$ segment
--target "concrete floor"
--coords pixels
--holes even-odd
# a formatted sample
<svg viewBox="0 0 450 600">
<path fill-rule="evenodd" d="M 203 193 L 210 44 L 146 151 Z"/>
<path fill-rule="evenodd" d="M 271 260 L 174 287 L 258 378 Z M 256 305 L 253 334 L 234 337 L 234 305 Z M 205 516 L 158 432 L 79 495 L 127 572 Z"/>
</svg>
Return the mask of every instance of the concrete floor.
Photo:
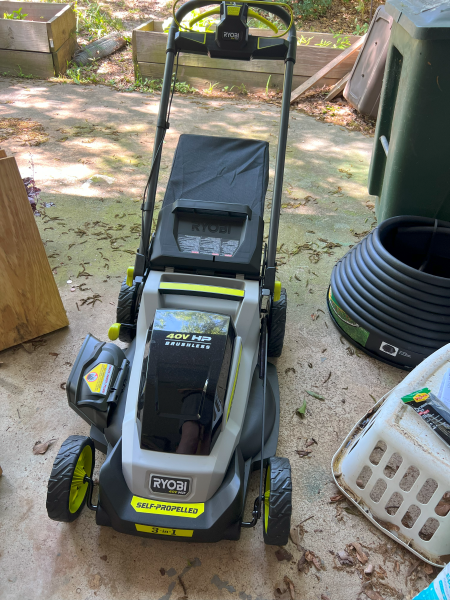
<svg viewBox="0 0 450 600">
<path fill-rule="evenodd" d="M 410 578 L 406 577 L 414 558 L 361 517 L 344 511 L 345 504 L 331 504 L 330 499 L 336 492 L 330 472 L 330 460 L 345 435 L 378 398 L 402 379 L 403 373 L 352 351 L 330 322 L 326 309 L 326 293 L 332 266 L 358 239 L 354 234 L 369 230 L 374 218 L 365 187 L 373 140 L 292 111 L 279 241 L 280 261 L 279 276 L 289 295 L 288 325 L 283 356 L 275 362 L 279 374 L 282 403 L 278 454 L 291 459 L 294 491 L 292 525 L 307 519 L 302 545 L 322 559 L 324 569 L 298 573 L 296 563 L 301 554 L 290 541 L 287 547 L 294 559 L 278 562 L 273 547 L 264 547 L 261 526 L 242 532 L 241 541 L 205 545 L 176 543 L 129 537 L 95 525 L 94 515 L 86 509 L 73 524 L 59 524 L 48 520 L 45 507 L 47 479 L 61 442 L 70 434 L 89 434 L 88 426 L 69 409 L 62 386 L 87 332 L 105 340 L 109 326 L 115 319 L 115 305 L 120 283 L 137 245 L 140 217 L 139 204 L 149 167 L 158 102 L 157 96 L 118 93 L 108 88 L 1 79 L 0 84 L 0 117 L 30 118 L 41 123 L 49 136 L 48 143 L 31 148 L 3 142 L 8 153 L 16 156 L 23 177 L 30 175 L 32 162 L 43 202 L 54 202 L 37 221 L 70 322 L 70 327 L 45 336 L 43 345 L 26 344 L 0 353 L 1 428 L 0 461 L 4 473 L 0 480 L 1 526 L 0 599 L 108 599 L 175 600 L 185 595 L 177 576 L 182 575 L 189 600 L 224 598 L 247 600 L 273 600 L 276 588 L 285 589 L 284 576 L 291 578 L 297 599 L 351 600 L 358 597 L 366 580 L 355 567 L 341 567 L 333 555 L 355 540 L 363 544 L 376 571 L 372 582 L 383 598 L 409 599 L 427 583 L 420 567 Z M 162 198 L 178 136 L 183 132 L 252 137 L 270 141 L 271 178 L 273 174 L 279 109 L 272 105 L 176 96 L 164 151 L 159 194 Z M 45 455 L 32 455 L 34 442 L 57 438 Z M 309 458 L 300 458 L 296 452 L 311 437 L 317 441 Z M 294 251 L 307 241 L 316 244 L 318 262 L 311 261 L 307 250 Z M 113 183 L 86 183 L 94 173 L 113 177 Z M 294 411 L 307 399 L 306 417 L 301 421 Z M 83 306 L 82 299 L 99 293 L 101 302 Z M 305 390 L 314 390 L 326 398 L 324 403 L 305 394 Z M 247 506 L 248 515 L 256 489 L 255 477 Z M 327 253 L 322 250 L 328 241 L 338 245 Z M 88 291 L 70 288 L 85 282 Z"/>
</svg>

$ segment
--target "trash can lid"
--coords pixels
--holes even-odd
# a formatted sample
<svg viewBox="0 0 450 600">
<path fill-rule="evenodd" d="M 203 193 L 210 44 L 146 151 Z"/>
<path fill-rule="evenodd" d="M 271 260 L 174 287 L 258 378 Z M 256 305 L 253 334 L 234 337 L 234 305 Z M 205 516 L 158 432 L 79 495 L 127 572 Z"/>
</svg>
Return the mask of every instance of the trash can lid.
<svg viewBox="0 0 450 600">
<path fill-rule="evenodd" d="M 413 38 L 425 40 L 442 39 L 450 39 L 450 0 L 387 0 L 385 9 Z"/>
</svg>

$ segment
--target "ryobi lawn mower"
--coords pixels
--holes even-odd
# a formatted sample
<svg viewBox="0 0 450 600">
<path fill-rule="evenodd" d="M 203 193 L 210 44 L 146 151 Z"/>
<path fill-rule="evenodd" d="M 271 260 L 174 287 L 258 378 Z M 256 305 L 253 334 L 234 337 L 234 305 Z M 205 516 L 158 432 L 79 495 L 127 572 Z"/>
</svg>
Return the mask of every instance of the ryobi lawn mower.
<svg viewBox="0 0 450 600">
<path fill-rule="evenodd" d="M 175 11 L 168 37 L 165 69 L 151 171 L 144 195 L 142 233 L 134 268 L 130 268 L 119 295 L 116 323 L 110 329 L 108 337 L 130 343 L 126 351 L 88 335 L 75 361 L 66 387 L 70 407 L 91 426 L 89 437 L 69 436 L 57 454 L 48 484 L 47 507 L 49 518 L 70 523 L 79 516 L 84 504 L 96 512 L 96 522 L 120 532 L 150 537 L 205 542 L 240 538 L 241 527 L 253 527 L 262 516 L 265 543 L 283 545 L 289 538 L 291 508 L 291 480 L 289 460 L 275 456 L 278 438 L 280 402 L 276 369 L 266 358 L 280 356 L 284 338 L 287 300 L 285 291 L 275 279 L 277 242 L 292 80 L 297 44 L 292 12 L 287 5 L 269 2 L 223 2 L 207 0 L 190 0 Z M 268 182 L 269 143 L 250 139 L 181 135 L 155 232 L 150 236 L 163 142 L 167 130 L 174 87 L 172 77 L 174 62 L 180 52 L 233 60 L 268 59 L 285 61 L 285 75 L 268 244 L 263 247 L 263 211 Z M 220 21 L 214 34 L 182 30 L 180 23 L 190 11 L 212 4 L 219 4 Z M 263 18 L 251 8 L 262 8 L 286 24 L 289 39 L 283 39 L 284 31 L 272 38 L 249 35 L 247 17 Z M 243 520 L 250 473 L 260 469 L 259 491 L 249 523 Z M 97 506 L 92 505 L 95 448 L 107 455 L 100 471 Z"/>
</svg>

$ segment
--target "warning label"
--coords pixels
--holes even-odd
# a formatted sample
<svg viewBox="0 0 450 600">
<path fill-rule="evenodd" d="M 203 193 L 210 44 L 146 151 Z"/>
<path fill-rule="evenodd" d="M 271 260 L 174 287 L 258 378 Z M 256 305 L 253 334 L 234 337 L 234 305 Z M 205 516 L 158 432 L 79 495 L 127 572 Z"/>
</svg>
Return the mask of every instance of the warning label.
<svg viewBox="0 0 450 600">
<path fill-rule="evenodd" d="M 228 239 L 217 237 L 198 236 L 190 235 L 178 235 L 178 243 L 181 251 L 186 253 L 201 254 L 206 254 L 216 256 L 225 256 L 229 257 L 233 256 L 237 249 L 239 244 L 239 240 Z"/>
<path fill-rule="evenodd" d="M 108 392 L 113 372 L 114 366 L 107 363 L 100 363 L 84 376 L 84 378 L 92 393 L 102 395 L 106 395 Z"/>
</svg>

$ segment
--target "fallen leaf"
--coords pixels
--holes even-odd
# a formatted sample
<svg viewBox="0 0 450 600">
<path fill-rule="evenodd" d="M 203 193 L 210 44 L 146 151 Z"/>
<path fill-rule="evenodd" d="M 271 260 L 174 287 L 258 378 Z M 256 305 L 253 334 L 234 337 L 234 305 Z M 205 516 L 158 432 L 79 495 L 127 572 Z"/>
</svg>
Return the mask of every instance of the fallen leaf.
<svg viewBox="0 0 450 600">
<path fill-rule="evenodd" d="M 409 578 L 418 567 L 421 563 L 420 559 L 419 561 L 418 559 L 410 568 L 408 571 L 406 575 L 406 578 Z"/>
<path fill-rule="evenodd" d="M 299 572 L 303 572 L 304 568 L 307 564 L 306 559 L 306 551 L 304 551 L 297 564 L 297 567 Z"/>
<path fill-rule="evenodd" d="M 107 555 L 104 555 L 100 556 L 100 559 L 104 561 L 107 561 Z"/>
<path fill-rule="evenodd" d="M 296 450 L 297 454 L 301 457 L 309 457 L 312 453 L 311 451 L 303 450 Z"/>
<path fill-rule="evenodd" d="M 344 499 L 344 498 L 343 494 L 337 494 L 335 495 L 330 497 L 330 503 L 335 503 L 340 501 Z"/>
<path fill-rule="evenodd" d="M 296 411 L 298 415 L 302 418 L 305 416 L 306 406 L 306 401 L 303 401 L 303 403 Z"/>
<path fill-rule="evenodd" d="M 305 445 L 305 448 L 309 447 L 315 444 L 317 445 L 317 441 L 313 438 L 310 439 L 312 440 L 307 441 Z"/>
<path fill-rule="evenodd" d="M 51 352 L 49 352 L 49 355 L 55 357 L 55 358 L 59 356 L 59 353 Z"/>
<path fill-rule="evenodd" d="M 164 576 L 166 572 L 164 568 L 160 568 L 160 571 L 159 569 L 161 576 Z"/>
<path fill-rule="evenodd" d="M 279 548 L 275 553 L 275 555 L 278 561 L 285 561 L 283 560 L 289 561 L 293 559 L 293 555 L 288 551 L 284 548 Z"/>
<path fill-rule="evenodd" d="M 45 442 L 41 442 L 40 440 L 36 442 L 33 448 L 33 454 L 38 455 L 40 455 L 45 454 L 48 449 L 56 440 L 57 439 L 52 439 Z"/>
<path fill-rule="evenodd" d="M 398 561 L 395 561 L 394 565 L 394 569 L 397 575 L 398 573 L 399 575 L 400 569 L 400 565 Z"/>
<path fill-rule="evenodd" d="M 425 574 L 430 575 L 434 573 L 434 569 L 432 565 L 428 564 L 425 564 L 423 567 L 423 572 L 424 570 Z"/>
<path fill-rule="evenodd" d="M 278 600 L 290 600 L 290 594 L 289 590 L 282 590 L 279 587 L 275 589 L 275 596 L 277 599 Z"/>
<path fill-rule="evenodd" d="M 316 556 L 314 552 L 310 551 L 306 551 L 305 556 L 306 561 L 311 562 L 313 563 L 315 567 L 319 570 L 322 570 L 322 563 L 319 557 Z"/>
<path fill-rule="evenodd" d="M 354 542 L 350 545 L 355 549 L 357 556 L 358 560 L 363 564 L 367 564 L 368 559 L 367 555 L 364 552 L 360 543 L 356 542 Z"/>
<path fill-rule="evenodd" d="M 286 576 L 284 576 L 284 582 L 288 587 L 289 594 L 290 596 L 290 600 L 295 600 L 295 588 L 293 582 Z"/>
<path fill-rule="evenodd" d="M 324 594 L 321 594 L 321 600 L 331 600 L 330 597 Z"/>
<path fill-rule="evenodd" d="M 300 543 L 303 538 L 304 534 L 304 530 L 302 525 L 300 523 L 299 525 L 292 527 L 290 531 L 290 537 L 292 541 L 299 551 L 302 553 L 303 549 Z"/>
<path fill-rule="evenodd" d="M 312 397 L 322 401 L 325 401 L 325 398 L 319 394 L 313 391 L 311 391 L 305 390 L 308 395 L 312 396 Z"/>
<path fill-rule="evenodd" d="M 363 585 L 363 589 L 362 590 L 365 594 L 371 600 L 384 600 L 382 596 L 376 591 L 375 591 L 370 583 L 367 583 Z"/>
<path fill-rule="evenodd" d="M 385 569 L 379 565 L 376 571 L 377 576 L 382 579 L 385 579 L 387 575 L 387 573 Z"/>
<path fill-rule="evenodd" d="M 345 551 L 338 551 L 336 554 L 339 561 L 341 565 L 346 566 L 352 566 L 354 565 L 354 561 L 352 557 Z"/>
</svg>

